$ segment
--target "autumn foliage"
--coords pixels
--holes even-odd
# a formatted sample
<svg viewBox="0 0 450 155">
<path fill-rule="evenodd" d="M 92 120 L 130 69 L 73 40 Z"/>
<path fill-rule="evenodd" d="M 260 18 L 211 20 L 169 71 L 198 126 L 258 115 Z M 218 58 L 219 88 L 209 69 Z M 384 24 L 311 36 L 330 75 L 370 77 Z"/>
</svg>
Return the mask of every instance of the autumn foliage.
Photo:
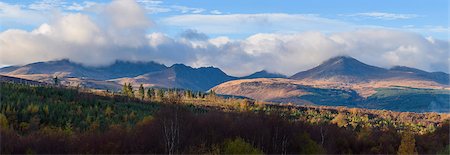
<svg viewBox="0 0 450 155">
<path fill-rule="evenodd" d="M 431 154 L 448 151 L 449 125 L 445 115 L 433 113 L 426 114 L 400 113 L 385 111 L 372 111 L 360 109 L 288 106 L 259 104 L 247 99 L 225 99 L 219 96 L 181 90 L 168 90 L 152 89 L 145 94 L 140 90 L 137 98 L 129 97 L 132 90 L 123 95 L 101 94 L 64 88 L 44 87 L 31 87 L 26 85 L 2 83 L 1 88 L 0 122 L 1 154 L 49 153 L 62 154 L 71 153 L 75 154 L 84 153 L 94 154 L 99 153 L 134 154 L 258 154 L 398 154 L 408 153 Z"/>
</svg>

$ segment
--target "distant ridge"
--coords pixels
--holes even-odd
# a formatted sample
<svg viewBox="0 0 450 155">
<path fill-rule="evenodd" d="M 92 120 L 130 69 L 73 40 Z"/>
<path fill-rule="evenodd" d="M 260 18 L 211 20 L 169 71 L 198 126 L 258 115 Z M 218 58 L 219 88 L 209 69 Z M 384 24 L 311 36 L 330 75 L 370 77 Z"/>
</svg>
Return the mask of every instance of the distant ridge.
<svg viewBox="0 0 450 155">
<path fill-rule="evenodd" d="M 181 64 L 175 64 L 169 67 L 155 62 L 140 62 L 116 61 L 109 65 L 97 67 L 87 66 L 72 62 L 67 59 L 52 61 L 31 63 L 23 66 L 15 66 L 5 67 L 0 69 L 0 80 L 31 84 L 52 83 L 55 76 L 60 80 L 60 84 L 66 86 L 78 86 L 97 89 L 119 91 L 124 83 L 131 83 L 135 88 L 142 84 L 146 87 L 153 87 L 176 88 L 203 91 L 213 90 L 222 95 L 241 96 L 265 101 L 296 104 L 361 107 L 387 109 L 402 111 L 414 111 L 418 112 L 429 111 L 441 112 L 448 108 L 449 88 L 449 74 L 441 72 L 428 72 L 414 68 L 402 66 L 397 66 L 387 69 L 369 65 L 348 56 L 340 56 L 331 58 L 314 68 L 300 72 L 288 78 L 280 74 L 272 73 L 263 70 L 244 77 L 237 77 L 229 76 L 220 69 L 215 67 L 205 67 L 195 68 Z"/>
<path fill-rule="evenodd" d="M 221 83 L 232 80 L 237 79 L 236 77 L 229 76 L 219 69 L 214 67 L 207 67 L 193 68 L 189 66 L 182 64 L 175 64 L 170 67 L 162 71 L 152 72 L 145 74 L 132 78 L 123 78 L 111 80 L 117 82 L 121 84 L 127 83 L 131 83 L 135 85 L 141 84 L 145 84 L 151 86 L 163 87 L 170 88 L 179 88 L 195 90 L 204 91 L 208 90 L 213 87 Z"/>
<path fill-rule="evenodd" d="M 391 73 L 394 72 L 400 72 L 405 76 L 410 76 L 410 78 L 423 79 L 431 80 L 442 84 L 450 84 L 450 78 L 449 74 L 442 72 L 428 72 L 414 68 L 403 66 L 395 66 L 390 69 Z"/>
<path fill-rule="evenodd" d="M 117 60 L 112 64 L 107 66 L 99 67 L 95 67 L 94 69 L 104 73 L 110 75 L 108 75 L 108 79 L 118 78 L 123 77 L 133 77 L 147 73 L 151 72 L 160 71 L 168 68 L 166 66 L 162 64 L 151 61 L 147 62 L 143 62 L 139 61 L 137 62 L 125 61 Z"/>
<path fill-rule="evenodd" d="M 288 79 L 284 78 L 271 78 L 241 79 L 226 82 L 212 88 L 217 94 L 241 96 L 247 97 L 258 100 L 280 103 L 289 103 L 303 105 L 315 105 L 336 106 L 359 107 L 377 109 L 383 109 L 399 111 L 428 112 L 449 112 L 449 106 L 448 102 L 450 97 L 449 74 L 441 72 L 428 72 L 413 68 L 401 66 L 393 67 L 389 69 L 382 68 L 365 64 L 349 56 L 339 56 L 328 59 L 316 67 L 305 71 L 300 72 L 292 76 Z"/>
<path fill-rule="evenodd" d="M 241 77 L 241 79 L 246 79 L 263 78 L 286 78 L 288 77 L 282 74 L 276 73 L 272 73 L 265 70 L 261 70 L 261 71 L 256 72 L 247 76 Z"/>
<path fill-rule="evenodd" d="M 283 74 L 271 73 L 265 70 L 259 71 L 247 76 L 241 77 L 234 77 L 228 75 L 218 68 L 212 67 L 206 67 L 194 68 L 181 64 L 175 64 L 169 67 L 152 61 L 144 62 L 116 61 L 109 65 L 95 67 L 82 65 L 66 59 L 52 61 L 31 63 L 23 66 L 13 66 L 0 68 L 0 74 L 44 82 L 51 81 L 53 77 L 57 76 L 63 81 L 68 84 L 86 84 L 86 87 L 106 88 L 113 87 L 116 91 L 119 84 L 127 83 L 142 84 L 149 86 L 157 86 L 161 87 L 189 89 L 205 91 L 224 82 L 241 79 L 270 78 L 287 78 Z M 343 83 L 357 83 L 373 81 L 400 80 L 430 81 L 448 85 L 449 83 L 449 74 L 441 72 L 428 72 L 413 68 L 401 66 L 393 67 L 389 69 L 368 65 L 348 56 L 339 56 L 331 58 L 314 68 L 295 74 L 288 79 L 295 80 L 312 80 L 329 81 Z M 109 82 L 100 82 L 102 81 L 111 81 Z"/>
<path fill-rule="evenodd" d="M 84 66 L 66 59 L 52 61 L 31 63 L 23 66 L 14 66 L 2 68 L 0 69 L 0 73 L 4 74 L 13 75 L 19 75 L 42 74 L 46 74 L 54 76 L 71 77 L 87 78 L 100 80 L 104 80 L 122 77 L 132 77 L 136 76 L 150 72 L 162 70 L 168 68 L 161 64 L 154 62 L 137 62 L 121 61 L 117 60 L 112 64 L 105 66 L 98 67 Z"/>
<path fill-rule="evenodd" d="M 67 76 L 78 76 L 82 77 L 91 76 L 95 76 L 95 72 L 91 69 L 85 67 L 80 64 L 71 62 L 67 59 L 63 59 L 61 60 L 50 61 L 44 62 L 37 62 L 29 64 L 22 66 L 15 66 L 11 69 L 12 68 L 4 68 L 0 69 L 0 73 L 7 73 L 10 75 L 15 75 L 36 74 L 52 74 L 67 73 Z"/>
<path fill-rule="evenodd" d="M 308 70 L 297 73 L 290 77 L 290 79 L 301 80 L 324 80 L 346 82 L 355 83 L 362 82 L 366 82 L 375 80 L 398 79 L 407 79 L 418 80 L 433 81 L 442 84 L 449 84 L 449 74 L 441 72 L 428 72 L 413 68 L 401 66 L 397 66 L 390 69 L 386 69 L 365 64 L 359 61 L 354 58 L 347 56 L 339 56 L 328 59 L 318 66 Z"/>
</svg>

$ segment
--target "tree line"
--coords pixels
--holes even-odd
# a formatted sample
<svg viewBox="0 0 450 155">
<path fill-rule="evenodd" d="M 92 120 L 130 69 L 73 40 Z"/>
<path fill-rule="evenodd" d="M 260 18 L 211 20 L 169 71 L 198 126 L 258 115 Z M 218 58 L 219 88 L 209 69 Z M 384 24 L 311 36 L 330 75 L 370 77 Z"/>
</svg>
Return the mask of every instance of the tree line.
<svg viewBox="0 0 450 155">
<path fill-rule="evenodd" d="M 142 100 L 159 101 L 160 101 L 165 97 L 181 97 L 184 99 L 203 99 L 207 98 L 211 99 L 212 98 L 217 97 L 215 92 L 211 90 L 207 93 L 205 93 L 201 91 L 195 91 L 184 89 L 178 89 L 174 88 L 172 89 L 153 87 L 145 88 L 141 83 L 137 90 L 135 90 L 131 83 L 124 83 L 120 92 L 120 94 L 121 94 L 128 97 L 134 98 L 136 97 Z"/>
</svg>

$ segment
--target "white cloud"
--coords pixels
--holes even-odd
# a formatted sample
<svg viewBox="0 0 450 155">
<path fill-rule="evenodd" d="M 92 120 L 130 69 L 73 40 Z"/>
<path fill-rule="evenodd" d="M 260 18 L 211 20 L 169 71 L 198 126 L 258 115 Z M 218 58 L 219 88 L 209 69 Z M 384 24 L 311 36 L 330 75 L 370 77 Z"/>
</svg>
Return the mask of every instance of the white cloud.
<svg viewBox="0 0 450 155">
<path fill-rule="evenodd" d="M 412 33 L 393 30 L 379 29 L 362 29 L 360 30 L 328 34 L 324 34 L 319 32 L 310 32 L 290 34 L 257 34 L 240 41 L 229 41 L 228 43 L 214 44 L 217 48 L 212 48 L 212 54 L 198 60 L 197 64 L 207 64 L 219 66 L 229 73 L 237 75 L 244 75 L 260 69 L 265 69 L 291 75 L 297 72 L 312 68 L 328 58 L 339 55 L 349 55 L 369 64 L 388 68 L 397 65 L 401 65 L 413 67 L 430 71 L 448 71 L 449 50 L 449 42 L 435 39 L 432 41 L 428 38 Z"/>
<path fill-rule="evenodd" d="M 258 70 L 265 69 L 290 75 L 310 68 L 331 57 L 339 55 L 349 55 L 369 64 L 384 67 L 390 67 L 396 65 L 404 65 L 432 71 L 447 71 L 449 57 L 448 52 L 449 42 L 431 38 L 427 38 L 413 33 L 393 30 L 379 29 L 363 29 L 354 31 L 326 34 L 319 32 L 308 32 L 288 34 L 256 34 L 242 40 L 233 40 L 226 37 L 220 37 L 207 39 L 203 34 L 193 30 L 185 31 L 185 36 L 179 39 L 175 39 L 161 33 L 153 33 L 146 36 L 137 36 L 137 38 L 144 37 L 145 44 L 130 45 L 114 42 L 115 36 L 111 35 L 98 25 L 94 23 L 86 16 L 79 14 L 70 14 L 50 24 L 44 24 L 36 30 L 29 32 L 18 30 L 9 30 L 0 34 L 0 46 L 4 47 L 0 52 L 0 61 L 5 64 L 19 64 L 63 58 L 69 58 L 75 61 L 90 65 L 99 65 L 109 63 L 116 59 L 149 61 L 153 60 L 167 64 L 183 63 L 197 67 L 206 66 L 216 66 L 233 75 L 245 75 Z M 124 43 L 135 39 L 125 40 L 136 36 L 124 37 Z"/>
<path fill-rule="evenodd" d="M 159 0 L 137 0 L 136 2 L 143 4 L 150 5 L 159 5 L 163 3 L 163 1 Z"/>
<path fill-rule="evenodd" d="M 175 11 L 185 14 L 186 13 L 198 14 L 203 12 L 207 10 L 202 8 L 197 8 L 179 5 L 174 5 L 164 4 L 164 2 L 159 0 L 138 0 L 137 2 L 145 8 L 148 13 L 154 14 L 159 13 L 163 13 Z"/>
<path fill-rule="evenodd" d="M 213 10 L 209 12 L 212 14 L 217 14 L 215 15 L 219 14 L 222 14 L 222 12 L 218 10 Z"/>
<path fill-rule="evenodd" d="M 7 27 L 17 26 L 30 25 L 39 24 L 44 22 L 50 17 L 44 13 L 38 11 L 32 10 L 24 10 L 22 5 L 14 5 L 2 2 L 0 2 L 0 22 L 2 26 L 9 26 Z"/>
<path fill-rule="evenodd" d="M 76 11 L 81 11 L 85 8 L 80 4 L 76 3 L 72 3 L 72 5 L 71 5 L 66 8 L 67 10 Z"/>
<path fill-rule="evenodd" d="M 66 4 L 67 3 L 61 0 L 40 0 L 32 3 L 28 6 L 29 9 L 36 10 L 47 10 L 56 9 Z"/>
<path fill-rule="evenodd" d="M 104 6 L 96 18 L 101 18 L 95 21 L 89 16 L 79 13 L 69 13 L 58 17 L 48 24 L 43 24 L 38 28 L 30 32 L 11 29 L 0 33 L 0 45 L 2 48 L 0 62 L 3 64 L 22 64 L 37 61 L 42 61 L 55 59 L 68 58 L 90 65 L 104 64 L 112 61 L 116 59 L 126 59 L 133 60 L 136 55 L 128 55 L 127 52 L 138 54 L 147 43 L 145 35 L 145 31 L 150 27 L 151 22 L 145 15 L 144 11 L 133 0 L 119 0 Z"/>
<path fill-rule="evenodd" d="M 90 8 L 96 5 L 97 3 L 95 2 L 85 1 L 81 4 L 75 2 L 70 5 L 66 6 L 65 9 L 71 11 L 82 11 L 86 9 Z"/>
<path fill-rule="evenodd" d="M 213 45 L 218 47 L 221 46 L 222 46 L 232 41 L 232 39 L 231 41 L 228 37 L 220 36 L 222 37 L 213 38 L 209 40 L 209 43 L 213 44 Z"/>
<path fill-rule="evenodd" d="M 181 12 L 182 13 L 191 13 L 196 14 L 201 13 L 205 11 L 205 9 L 201 8 L 196 8 L 184 6 L 174 5 L 170 7 Z"/>
<path fill-rule="evenodd" d="M 166 18 L 161 21 L 161 24 L 168 26 L 173 26 L 185 29 L 195 29 L 208 34 L 244 34 L 248 35 L 258 33 L 269 33 L 273 32 L 280 33 L 286 33 L 306 31 L 322 31 L 326 30 L 329 32 L 348 30 L 354 28 L 352 24 L 326 18 L 322 18 L 317 15 L 309 14 L 294 14 L 272 13 L 267 14 L 237 14 L 215 15 L 191 14 L 174 16 Z"/>
<path fill-rule="evenodd" d="M 372 18 L 384 20 L 392 20 L 405 19 L 409 19 L 419 17 L 419 15 L 413 14 L 397 14 L 393 13 L 379 12 L 366 12 L 362 13 L 358 13 L 345 15 L 348 16 L 366 17 Z"/>
<path fill-rule="evenodd" d="M 331 57 L 339 55 L 349 55 L 369 64 L 385 67 L 396 65 L 404 65 L 432 71 L 448 71 L 449 52 L 449 42 L 422 36 L 414 33 L 389 29 L 365 29 L 326 33 L 319 31 L 314 31 L 314 27 L 348 26 L 347 24 L 310 15 L 265 14 L 247 15 L 188 15 L 171 18 L 169 22 L 176 22 L 175 19 L 191 21 L 191 24 L 201 22 L 208 24 L 214 24 L 225 31 L 247 31 L 253 28 L 252 32 L 265 30 L 259 26 L 264 24 L 271 29 L 275 29 L 272 25 L 282 24 L 281 28 L 295 27 L 298 31 L 311 30 L 306 32 L 282 33 L 259 33 L 240 40 L 231 39 L 225 36 L 211 38 L 202 33 L 215 30 L 202 29 L 188 30 L 180 34 L 181 38 L 173 38 L 161 33 L 146 34 L 147 30 L 151 28 L 151 22 L 145 15 L 145 10 L 138 6 L 136 2 L 129 0 L 119 0 L 103 6 L 95 18 L 81 13 L 67 13 L 31 31 L 11 29 L 0 33 L 0 64 L 24 64 L 32 62 L 66 58 L 89 65 L 101 65 L 110 63 L 117 59 L 149 61 L 154 60 L 169 65 L 173 63 L 183 63 L 197 67 L 204 66 L 216 66 L 233 75 L 243 75 L 263 69 L 290 75 L 310 68 Z M 238 23 L 243 23 L 241 27 L 237 27 Z"/>
<path fill-rule="evenodd" d="M 422 27 L 418 27 L 411 25 L 406 25 L 408 26 L 404 26 L 404 28 L 414 32 L 416 32 L 421 33 L 419 32 L 426 33 L 438 33 L 450 35 L 450 27 L 443 26 L 439 26 L 427 25 Z"/>
<path fill-rule="evenodd" d="M 163 13 L 172 11 L 172 9 L 162 5 L 163 3 L 163 1 L 155 0 L 138 0 L 137 2 L 149 13 L 154 14 L 159 13 Z"/>
<path fill-rule="evenodd" d="M 140 46 L 145 43 L 145 36 L 146 30 L 153 24 L 145 15 L 145 11 L 137 3 L 132 0 L 116 0 L 107 5 L 104 10 L 103 15 L 106 20 L 109 24 L 105 25 L 106 31 L 111 38 L 114 44 L 128 46 L 136 47 Z"/>
</svg>

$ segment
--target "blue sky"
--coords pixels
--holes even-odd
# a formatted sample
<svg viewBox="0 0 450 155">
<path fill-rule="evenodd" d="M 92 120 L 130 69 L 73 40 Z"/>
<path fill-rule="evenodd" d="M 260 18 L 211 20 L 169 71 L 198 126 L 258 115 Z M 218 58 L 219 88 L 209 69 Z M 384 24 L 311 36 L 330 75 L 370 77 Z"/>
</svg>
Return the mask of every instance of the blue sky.
<svg viewBox="0 0 450 155">
<path fill-rule="evenodd" d="M 134 61 L 155 61 L 169 65 L 176 63 L 183 63 L 194 67 L 211 66 L 219 67 L 230 75 L 243 76 L 263 69 L 288 75 L 314 67 L 325 60 L 338 55 L 346 55 L 354 57 L 368 64 L 387 68 L 398 65 L 413 67 L 429 71 L 440 71 L 449 72 L 450 51 L 449 4 L 447 0 L 420 1 L 416 0 L 380 0 L 376 1 L 360 0 L 335 1 L 329 0 L 277 0 L 235 0 L 217 1 L 195 0 L 125 0 L 103 1 L 90 0 L 85 1 L 39 0 L 2 0 L 0 4 L 0 66 L 21 65 L 38 61 L 45 61 L 66 58 L 85 65 L 105 65 L 118 59 Z"/>
<path fill-rule="evenodd" d="M 163 22 L 166 18 L 175 16 L 191 14 L 212 15 L 218 16 L 222 15 L 239 14 L 271 14 L 275 13 L 290 14 L 305 14 L 314 15 L 321 18 L 343 22 L 353 26 L 352 29 L 363 27 L 384 27 L 416 32 L 426 36 L 431 36 L 442 39 L 448 39 L 449 30 L 448 15 L 449 4 L 447 0 L 436 0 L 432 1 L 414 0 L 401 0 L 397 1 L 387 0 L 376 1 L 364 0 L 349 0 L 345 1 L 329 0 L 316 0 L 312 1 L 296 0 L 287 0 L 283 1 L 271 0 L 238 0 L 216 1 L 192 0 L 169 0 L 165 1 L 149 0 L 138 0 L 139 4 L 146 8 L 147 16 L 155 22 L 158 26 L 154 29 L 149 30 L 148 32 L 161 31 L 173 36 L 199 21 L 189 21 L 194 23 L 178 24 Z M 10 5 L 20 5 L 21 9 L 46 13 L 54 11 L 69 12 L 83 12 L 83 7 L 87 7 L 89 3 L 107 3 L 111 1 L 71 1 L 49 0 L 5 0 L 1 1 Z M 6 20 L 2 21 L 0 31 L 13 28 L 18 28 L 30 30 L 51 19 L 51 15 L 47 13 L 48 17 L 40 21 L 23 23 L 12 20 Z M 279 25 L 272 26 L 258 26 L 260 31 L 250 32 L 240 32 L 226 33 L 210 32 L 209 36 L 227 35 L 233 38 L 243 38 L 255 33 L 268 32 L 275 32 Z M 310 29 L 304 29 L 292 28 L 292 31 L 307 31 Z M 335 25 L 330 25 L 330 27 L 321 28 L 320 31 L 326 31 Z M 7 16 L 5 10 L 0 7 L 2 16 Z M 339 28 L 332 31 L 348 30 Z M 79 6 L 78 10 L 73 8 L 73 6 Z M 201 32 L 202 27 L 197 27 Z M 298 23 L 300 26 L 306 23 Z"/>
</svg>

